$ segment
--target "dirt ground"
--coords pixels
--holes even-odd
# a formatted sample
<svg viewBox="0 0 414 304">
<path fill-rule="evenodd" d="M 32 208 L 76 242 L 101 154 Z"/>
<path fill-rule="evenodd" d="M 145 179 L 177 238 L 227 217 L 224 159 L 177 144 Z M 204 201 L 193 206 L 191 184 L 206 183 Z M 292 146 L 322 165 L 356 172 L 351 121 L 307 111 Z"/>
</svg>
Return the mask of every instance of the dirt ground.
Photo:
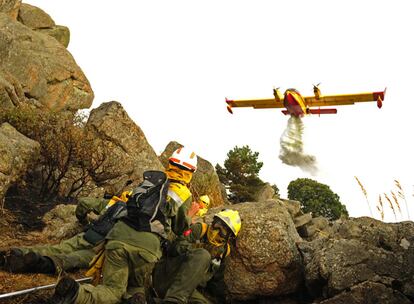
<svg viewBox="0 0 414 304">
<path fill-rule="evenodd" d="M 12 201 L 8 199 L 5 203 L 4 208 L 0 208 L 0 250 L 4 250 L 11 247 L 26 246 L 37 244 L 45 244 L 49 242 L 43 237 L 41 232 L 44 225 L 41 219 L 44 214 L 53 207 L 49 204 L 34 203 L 16 199 Z M 39 274 L 12 274 L 4 271 L 0 271 L 0 295 L 7 293 L 55 283 L 59 279 L 55 276 Z M 0 299 L 0 303 L 9 304 L 27 303 L 28 304 L 41 304 L 46 303 L 45 299 L 49 298 L 53 294 L 53 289 L 47 290 L 37 291 L 24 296 L 18 296 L 8 299 Z M 74 279 L 82 277 L 82 272 L 73 274 Z"/>
</svg>

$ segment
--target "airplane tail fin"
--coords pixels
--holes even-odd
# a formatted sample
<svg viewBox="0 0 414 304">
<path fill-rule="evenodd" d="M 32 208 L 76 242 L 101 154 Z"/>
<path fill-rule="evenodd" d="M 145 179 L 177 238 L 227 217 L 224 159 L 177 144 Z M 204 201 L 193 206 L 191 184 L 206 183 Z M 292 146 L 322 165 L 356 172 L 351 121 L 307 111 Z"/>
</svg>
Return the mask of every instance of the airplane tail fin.
<svg viewBox="0 0 414 304">
<path fill-rule="evenodd" d="M 232 107 L 232 102 L 234 101 L 227 99 L 227 98 L 226 96 L 225 101 L 227 104 L 227 109 L 230 114 L 233 114 Z"/>
<path fill-rule="evenodd" d="M 376 98 L 377 103 L 377 107 L 380 108 L 381 108 L 383 104 L 383 100 L 384 100 L 387 88 L 385 88 L 383 92 L 378 92 L 374 93 L 374 97 Z"/>
</svg>

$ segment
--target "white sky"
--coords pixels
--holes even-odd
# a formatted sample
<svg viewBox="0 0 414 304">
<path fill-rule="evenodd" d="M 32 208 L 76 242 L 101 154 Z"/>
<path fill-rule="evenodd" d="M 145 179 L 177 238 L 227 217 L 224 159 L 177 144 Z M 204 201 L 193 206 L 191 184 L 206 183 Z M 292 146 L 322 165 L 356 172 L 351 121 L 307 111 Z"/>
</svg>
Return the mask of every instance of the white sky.
<svg viewBox="0 0 414 304">
<path fill-rule="evenodd" d="M 414 96 L 414 59 L 412 1 L 245 1 L 241 0 L 177 1 L 31 0 L 26 2 L 40 7 L 52 16 L 56 23 L 68 26 L 71 31 L 70 51 L 90 82 L 95 93 L 94 108 L 107 101 L 120 101 L 130 116 L 143 130 L 148 140 L 157 153 L 161 153 L 170 140 L 174 140 L 191 147 L 201 156 L 214 164 L 224 162 L 227 152 L 235 146 L 250 145 L 264 163 L 260 176 L 263 180 L 277 185 L 283 197 L 287 197 L 286 188 L 290 181 L 300 177 L 310 177 L 328 185 L 338 194 L 352 216 L 369 215 L 367 202 L 354 178 L 355 174 L 365 186 L 374 216 L 379 219 L 376 209 L 379 194 L 395 190 L 394 179 L 398 179 L 403 187 L 409 208 L 410 218 L 414 220 L 413 125 Z M 227 113 L 223 98 L 271 97 L 273 85 L 284 89 L 294 87 L 304 95 L 312 94 L 312 83 L 319 83 L 323 94 L 355 93 L 388 89 L 383 108 L 379 111 L 374 103 L 338 107 L 338 115 L 312 116 L 305 118 L 305 150 L 318 158 L 320 173 L 316 176 L 310 176 L 297 168 L 284 165 L 278 158 L 280 137 L 286 126 L 288 118 L 275 109 L 264 110 L 234 109 L 234 116 Z M 400 200 L 402 215 L 397 212 L 397 221 L 408 219 L 404 202 Z M 396 221 L 392 212 L 386 205 L 385 210 L 386 221 Z"/>
</svg>

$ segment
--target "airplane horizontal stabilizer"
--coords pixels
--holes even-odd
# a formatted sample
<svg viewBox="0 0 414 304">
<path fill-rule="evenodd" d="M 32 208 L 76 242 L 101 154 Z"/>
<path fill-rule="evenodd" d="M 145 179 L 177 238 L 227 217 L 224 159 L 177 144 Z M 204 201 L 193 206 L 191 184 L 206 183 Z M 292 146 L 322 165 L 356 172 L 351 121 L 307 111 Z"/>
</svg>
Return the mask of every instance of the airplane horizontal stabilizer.
<svg viewBox="0 0 414 304">
<path fill-rule="evenodd" d="M 329 109 L 309 109 L 309 114 L 318 114 L 316 115 L 325 114 L 337 114 L 337 109 L 331 108 Z"/>
</svg>

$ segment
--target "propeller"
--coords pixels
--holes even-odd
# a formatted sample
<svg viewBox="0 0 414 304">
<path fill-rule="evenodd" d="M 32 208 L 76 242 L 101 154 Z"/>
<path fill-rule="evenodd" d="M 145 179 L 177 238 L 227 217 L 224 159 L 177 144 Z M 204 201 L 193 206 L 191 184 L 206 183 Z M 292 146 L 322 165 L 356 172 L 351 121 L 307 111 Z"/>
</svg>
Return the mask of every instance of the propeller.
<svg viewBox="0 0 414 304">
<path fill-rule="evenodd" d="M 321 95 L 321 93 L 319 87 L 319 86 L 321 83 L 316 84 L 318 85 L 313 84 L 313 91 L 316 99 L 319 99 Z"/>
<path fill-rule="evenodd" d="M 282 98 L 280 97 L 282 97 L 279 90 L 280 87 L 275 88 L 274 86 L 273 89 L 273 94 L 276 102 L 280 102 Z"/>
</svg>

